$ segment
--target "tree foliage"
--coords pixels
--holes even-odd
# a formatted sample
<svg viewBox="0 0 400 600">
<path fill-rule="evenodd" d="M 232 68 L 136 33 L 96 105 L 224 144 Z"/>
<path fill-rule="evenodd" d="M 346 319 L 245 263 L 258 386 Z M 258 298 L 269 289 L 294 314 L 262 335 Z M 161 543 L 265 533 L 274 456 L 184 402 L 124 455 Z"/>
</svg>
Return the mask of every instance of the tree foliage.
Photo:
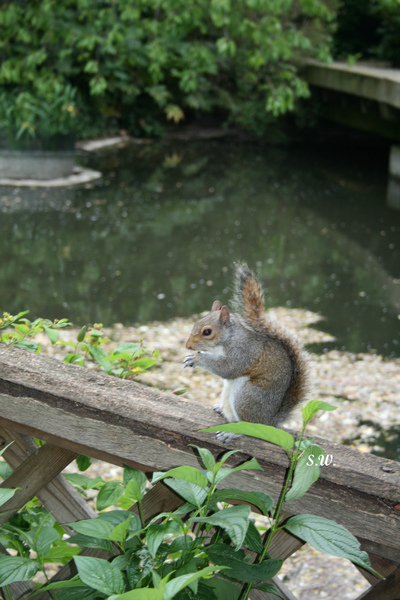
<svg viewBox="0 0 400 600">
<path fill-rule="evenodd" d="M 400 65 L 400 39 L 399 35 L 400 17 L 400 3 L 396 0 L 341 0 L 338 7 L 337 30 L 334 36 L 333 52 L 336 57 L 342 59 L 352 55 L 357 58 L 368 59 L 377 59 L 390 62 L 395 67 Z"/>
<path fill-rule="evenodd" d="M 233 122 L 258 130 L 267 114 L 275 116 L 294 110 L 296 99 L 308 96 L 308 87 L 298 74 L 299 61 L 304 57 L 327 58 L 329 51 L 329 25 L 333 17 L 328 0 L 231 0 L 119 0 L 13 0 L 0 7 L 0 57 L 0 84 L 3 90 L 3 103 L 27 93 L 39 103 L 54 101 L 54 88 L 70 86 L 78 91 L 75 104 L 68 103 L 65 116 L 75 117 L 73 107 L 79 110 L 78 119 L 70 119 L 70 128 L 104 128 L 106 123 L 136 132 L 154 133 L 155 124 L 168 120 L 177 123 L 187 115 L 203 111 L 220 111 Z M 26 132 L 39 131 L 43 124 L 38 116 L 20 122 Z M 0 126 L 4 129 L 7 122 L 1 115 L 4 111 L 0 112 Z"/>
</svg>

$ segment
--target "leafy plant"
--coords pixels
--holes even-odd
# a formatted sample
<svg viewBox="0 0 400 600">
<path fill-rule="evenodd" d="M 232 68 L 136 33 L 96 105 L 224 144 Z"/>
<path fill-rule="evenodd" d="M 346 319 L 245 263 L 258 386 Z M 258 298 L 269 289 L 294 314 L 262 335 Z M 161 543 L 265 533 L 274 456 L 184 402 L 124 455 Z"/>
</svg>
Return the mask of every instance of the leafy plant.
<svg viewBox="0 0 400 600">
<path fill-rule="evenodd" d="M 325 452 L 311 441 L 303 439 L 307 423 L 320 410 L 335 410 L 333 406 L 321 401 L 311 401 L 303 409 L 303 427 L 297 443 L 290 433 L 269 426 L 247 423 L 235 423 L 209 428 L 203 431 L 224 431 L 248 435 L 271 442 L 284 449 L 289 459 L 289 467 L 281 495 L 277 503 L 265 492 L 221 488 L 220 484 L 234 473 L 244 470 L 262 469 L 255 458 L 233 467 L 227 467 L 226 462 L 237 451 L 228 451 L 218 463 L 208 449 L 195 447 L 203 467 L 182 466 L 152 474 L 152 485 L 163 480 L 184 502 L 176 511 L 159 513 L 146 524 L 143 515 L 143 501 L 148 489 L 148 483 L 144 473 L 125 466 L 122 482 L 105 482 L 80 475 L 68 475 L 69 480 L 80 490 L 100 489 L 97 499 L 98 517 L 67 524 L 76 533 L 68 538 L 63 530 L 45 510 L 37 506 L 24 509 L 20 515 L 15 515 L 3 528 L 0 541 L 5 547 L 17 550 L 17 556 L 0 556 L 0 586 L 31 578 L 39 571 L 45 572 L 47 562 L 65 563 L 72 555 L 78 574 L 71 579 L 38 586 L 40 591 L 51 590 L 57 600 L 107 598 L 111 600 L 214 600 L 225 597 L 235 600 L 247 600 L 252 589 L 259 589 L 283 597 L 270 580 L 280 571 L 282 561 L 270 556 L 268 550 L 274 535 L 281 529 L 285 529 L 320 551 L 345 558 L 377 575 L 370 567 L 368 555 L 360 550 L 359 542 L 343 527 L 328 519 L 311 515 L 297 515 L 282 520 L 282 504 L 303 496 L 319 475 L 319 460 L 309 462 L 311 455 L 322 458 Z M 269 522 L 263 538 L 251 518 L 251 507 L 256 508 Z M 113 555 L 109 560 L 77 554 L 84 548 L 106 550 Z M 138 507 L 137 514 L 125 509 L 135 503 Z M 30 559 L 31 549 L 37 554 Z M 230 505 L 238 500 L 240 505 Z M 36 597 L 34 591 L 28 598 Z"/>
<path fill-rule="evenodd" d="M 144 0 L 134 4 L 129 0 L 35 0 L 28 3 L 13 0 L 0 6 L 0 26 L 2 30 L 0 80 L 10 98 L 25 91 L 38 109 L 42 93 L 55 79 L 64 89 L 79 90 L 80 108 L 76 121 L 86 135 L 94 133 L 92 123 L 100 123 L 101 129 L 124 127 L 135 133 L 154 135 L 166 121 L 179 122 L 186 116 L 206 111 L 217 111 L 234 122 L 258 130 L 259 124 L 267 125 L 272 119 L 267 113 L 275 116 L 293 110 L 297 99 L 308 95 L 308 87 L 298 74 L 299 59 L 310 56 L 325 59 L 329 54 L 329 28 L 334 15 L 324 0 L 308 0 L 304 2 L 265 0 L 244 0 L 235 4 L 228 0 L 199 0 L 189 3 L 185 0 Z M 22 128 L 27 134 L 40 125 L 33 123 Z M 59 111 L 50 116 L 49 125 L 56 125 Z M 20 126 L 31 120 L 24 119 Z M 2 126 L 9 127 L 3 119 Z"/>
<path fill-rule="evenodd" d="M 40 352 L 42 346 L 34 338 L 40 333 L 45 333 L 53 345 L 70 346 L 74 350 L 65 355 L 64 362 L 85 366 L 94 361 L 100 369 L 104 370 L 107 374 L 128 379 L 132 378 L 156 364 L 158 360 L 159 353 L 146 347 L 141 341 L 137 343 L 130 342 L 119 345 L 115 350 L 107 352 L 101 345 L 111 341 L 104 336 L 103 324 L 95 324 L 91 327 L 85 326 L 78 332 L 76 341 L 60 340 L 60 331 L 72 324 L 66 319 L 51 321 L 47 319 L 39 318 L 32 322 L 24 316 L 30 311 L 24 311 L 14 316 L 4 312 L 0 322 L 0 341 L 35 352 Z M 5 328 L 5 332 L 1 333 Z"/>
<path fill-rule="evenodd" d="M 49 148 L 50 140 L 56 136 L 71 134 L 76 131 L 78 111 L 76 104 L 77 89 L 68 84 L 63 85 L 56 81 L 54 82 L 42 82 L 41 87 L 36 83 L 37 90 L 27 91 L 23 88 L 10 91 L 3 91 L 0 95 L 0 129 L 4 131 L 10 146 L 16 145 L 21 148 L 28 139 L 40 138 L 40 142 L 45 149 Z"/>
</svg>

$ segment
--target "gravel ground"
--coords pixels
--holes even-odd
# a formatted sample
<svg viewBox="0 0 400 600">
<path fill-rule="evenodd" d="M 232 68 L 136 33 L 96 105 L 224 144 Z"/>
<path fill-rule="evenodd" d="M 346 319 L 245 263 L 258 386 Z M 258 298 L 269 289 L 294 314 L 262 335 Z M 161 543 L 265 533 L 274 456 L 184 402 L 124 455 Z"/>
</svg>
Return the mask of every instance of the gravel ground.
<svg viewBox="0 0 400 600">
<path fill-rule="evenodd" d="M 309 398 L 323 400 L 338 406 L 337 411 L 325 413 L 312 421 L 307 430 L 308 436 L 317 435 L 339 443 L 347 442 L 362 451 L 380 450 L 379 442 L 385 431 L 394 436 L 400 429 L 400 359 L 386 360 L 380 356 L 371 354 L 354 354 L 334 350 L 321 355 L 310 354 L 310 369 L 314 387 Z M 186 354 L 185 343 L 195 318 L 191 319 L 175 319 L 165 323 L 154 323 L 137 327 L 124 327 L 118 324 L 106 331 L 112 345 L 126 341 L 138 341 L 141 337 L 147 346 L 155 348 L 159 351 L 162 361 L 150 371 L 142 374 L 138 381 L 153 385 L 164 391 L 186 388 L 185 397 L 212 406 L 216 402 L 221 390 L 221 379 L 204 371 L 183 369 L 182 362 Z M 370 586 L 354 566 L 344 560 L 320 554 L 309 547 L 305 546 L 286 561 L 279 575 L 300 600 L 351 600 Z M 302 310 L 278 308 L 272 312 L 280 322 L 295 332 L 304 344 L 331 341 L 331 336 L 314 328 L 317 324 L 323 330 L 323 323 L 318 315 Z M 92 475 L 100 474 L 107 479 L 120 477 L 120 470 L 116 467 L 98 463 L 91 466 Z M 293 429 L 299 429 L 301 420 L 299 410 L 284 424 Z M 52 347 L 43 339 L 45 352 L 62 360 L 59 347 Z M 76 339 L 76 331 L 64 331 L 61 337 Z"/>
</svg>

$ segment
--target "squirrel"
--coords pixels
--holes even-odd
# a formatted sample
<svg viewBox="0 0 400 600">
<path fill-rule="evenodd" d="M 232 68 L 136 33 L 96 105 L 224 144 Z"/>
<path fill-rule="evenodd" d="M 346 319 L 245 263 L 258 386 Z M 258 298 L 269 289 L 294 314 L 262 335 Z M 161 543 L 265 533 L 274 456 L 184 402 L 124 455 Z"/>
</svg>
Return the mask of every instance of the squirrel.
<svg viewBox="0 0 400 600">
<path fill-rule="evenodd" d="M 305 397 L 309 387 L 308 364 L 308 356 L 295 336 L 274 320 L 266 316 L 264 309 L 264 297 L 261 285 L 256 276 L 245 263 L 235 263 L 234 295 L 233 305 L 236 312 L 232 312 L 217 299 L 212 305 L 211 312 L 195 323 L 186 344 L 186 348 L 195 352 L 184 359 L 184 367 L 200 367 L 223 378 L 224 382 L 220 403 L 214 406 L 214 410 L 226 418 L 228 422 L 244 421 L 277 426 L 287 417 L 292 409 Z M 227 442 L 239 436 L 220 432 L 216 436 L 221 441 Z"/>
</svg>

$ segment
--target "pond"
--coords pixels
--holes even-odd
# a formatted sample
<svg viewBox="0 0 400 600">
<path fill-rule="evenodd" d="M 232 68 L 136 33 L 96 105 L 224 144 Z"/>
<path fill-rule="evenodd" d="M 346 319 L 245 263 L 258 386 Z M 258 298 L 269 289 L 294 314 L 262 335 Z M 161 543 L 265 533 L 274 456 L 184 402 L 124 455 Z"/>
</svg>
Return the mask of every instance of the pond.
<svg viewBox="0 0 400 600">
<path fill-rule="evenodd" d="M 120 322 L 126 325 L 191 315 L 209 309 L 215 297 L 229 302 L 233 262 L 241 258 L 258 270 L 265 286 L 267 307 L 279 306 L 307 308 L 324 316 L 323 329 L 336 337 L 336 341 L 324 346 L 356 352 L 377 351 L 385 356 L 400 356 L 400 212 L 386 205 L 388 145 L 366 139 L 359 143 L 294 144 L 281 147 L 230 141 L 181 142 L 172 140 L 99 153 L 79 161 L 104 173 L 100 181 L 83 188 L 53 190 L 0 188 L 0 309 L 15 313 L 29 308 L 31 317 L 70 318 L 76 326 L 99 321 L 108 326 Z"/>
</svg>

